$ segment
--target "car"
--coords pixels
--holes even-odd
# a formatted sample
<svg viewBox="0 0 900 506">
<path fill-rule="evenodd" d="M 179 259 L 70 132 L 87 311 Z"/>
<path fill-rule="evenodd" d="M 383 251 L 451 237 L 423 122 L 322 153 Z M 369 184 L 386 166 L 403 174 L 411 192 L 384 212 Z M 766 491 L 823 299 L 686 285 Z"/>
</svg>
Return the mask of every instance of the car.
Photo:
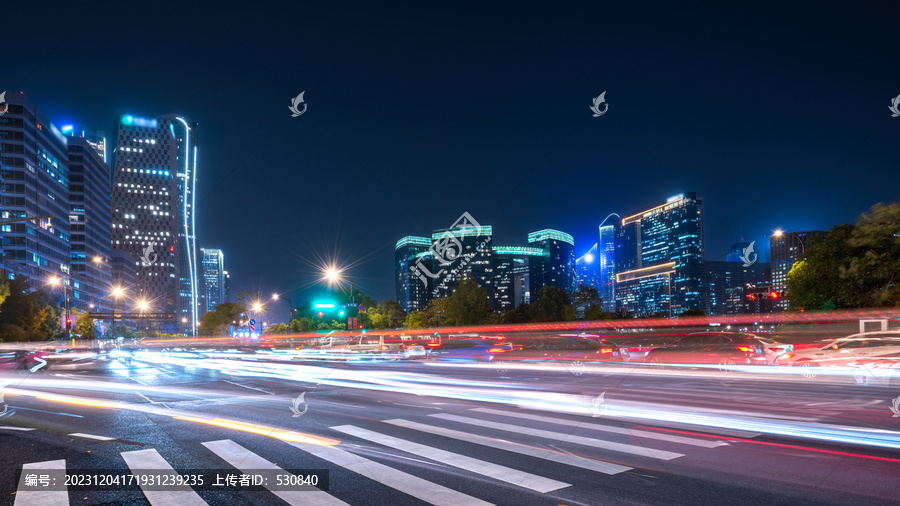
<svg viewBox="0 0 900 506">
<path fill-rule="evenodd" d="M 800 350 L 780 356 L 777 364 L 802 367 L 801 373 L 807 377 L 816 377 L 824 367 L 856 367 L 862 362 L 873 358 L 888 357 L 900 353 L 900 331 L 880 331 L 854 334 L 843 338 L 836 339 L 823 346 Z"/>
<path fill-rule="evenodd" d="M 512 345 L 508 342 L 502 342 L 478 338 L 480 339 L 450 339 L 442 341 L 438 346 L 433 346 L 428 354 L 429 357 L 440 361 L 473 362 L 491 362 L 494 358 L 494 354 L 507 352 L 513 349 Z"/>
<path fill-rule="evenodd" d="M 793 346 L 762 338 L 752 333 L 734 332 L 699 332 L 689 334 L 666 346 L 653 348 L 645 355 L 645 361 L 654 364 L 668 363 L 687 364 L 718 364 L 719 368 L 727 372 L 732 370 L 735 365 L 770 365 L 775 364 L 778 356 L 793 350 Z"/>
<path fill-rule="evenodd" d="M 900 385 L 900 352 L 869 358 L 865 358 L 858 361 L 853 372 L 853 378 L 859 384 L 881 386 L 893 386 Z"/>
<path fill-rule="evenodd" d="M 613 342 L 591 336 L 575 335 L 564 335 L 555 337 L 537 338 L 517 341 L 515 350 L 504 353 L 496 358 L 496 362 L 501 360 L 505 363 L 510 363 L 534 361 L 559 361 L 576 368 L 583 366 L 584 362 L 593 361 L 623 361 L 627 360 L 628 353 Z"/>
</svg>

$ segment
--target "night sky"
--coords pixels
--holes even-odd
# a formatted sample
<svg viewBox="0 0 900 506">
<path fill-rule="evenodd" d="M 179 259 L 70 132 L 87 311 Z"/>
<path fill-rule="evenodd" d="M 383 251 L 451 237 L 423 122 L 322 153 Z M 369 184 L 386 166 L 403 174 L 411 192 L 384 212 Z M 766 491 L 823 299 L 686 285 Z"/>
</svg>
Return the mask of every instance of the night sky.
<svg viewBox="0 0 900 506">
<path fill-rule="evenodd" d="M 731 242 L 758 240 L 766 257 L 771 231 L 822 229 L 853 220 L 875 203 L 900 199 L 900 117 L 892 118 L 887 108 L 900 92 L 900 2 L 876 2 L 740 3 L 607 5 L 599 3 L 437 2 L 260 6 L 260 2 L 190 7 L 153 2 L 44 6 L 5 4 L 0 91 L 24 92 L 55 125 L 74 123 L 105 130 L 111 139 L 117 115 L 155 116 L 176 112 L 200 123 L 197 212 L 199 246 L 223 249 L 234 291 L 253 288 L 308 299 L 321 294 L 319 266 L 333 259 L 376 299 L 395 298 L 393 252 L 397 239 L 449 226 L 465 211 L 494 229 L 494 244 L 526 245 L 526 233 L 550 227 L 574 234 L 578 256 L 597 241 L 597 226 L 609 212 L 632 213 L 689 190 L 705 199 L 706 258 L 722 261 Z M 595 119 L 589 109 L 592 99 L 605 90 L 609 111 Z M 290 100 L 305 90 L 306 114 L 291 118 Z M 287 314 L 286 303 L 273 314 Z"/>
</svg>

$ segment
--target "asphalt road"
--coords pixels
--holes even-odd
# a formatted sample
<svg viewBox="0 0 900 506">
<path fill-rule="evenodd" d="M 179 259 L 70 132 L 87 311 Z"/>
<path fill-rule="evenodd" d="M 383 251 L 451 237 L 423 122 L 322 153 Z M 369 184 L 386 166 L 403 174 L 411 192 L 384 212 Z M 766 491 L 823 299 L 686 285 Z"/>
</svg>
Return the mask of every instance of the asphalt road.
<svg viewBox="0 0 900 506">
<path fill-rule="evenodd" d="M 130 363 L 104 358 L 24 376 L 4 373 L 0 424 L 0 504 L 231 504 L 352 504 L 367 505 L 448 504 L 557 505 L 642 504 L 895 504 L 900 493 L 900 419 L 889 409 L 900 388 L 857 384 L 849 377 L 810 378 L 768 370 L 651 369 L 641 364 L 590 365 L 574 370 L 570 364 L 506 368 L 416 362 L 333 363 L 259 360 L 252 357 L 202 358 L 172 357 L 154 353 Z M 183 473 L 193 470 L 249 470 L 265 468 L 328 470 L 328 491 L 253 491 L 196 487 L 181 492 L 72 486 L 60 491 L 25 492 L 23 475 L 38 469 L 64 468 L 71 474 L 101 470 L 126 473 L 171 467 Z"/>
</svg>

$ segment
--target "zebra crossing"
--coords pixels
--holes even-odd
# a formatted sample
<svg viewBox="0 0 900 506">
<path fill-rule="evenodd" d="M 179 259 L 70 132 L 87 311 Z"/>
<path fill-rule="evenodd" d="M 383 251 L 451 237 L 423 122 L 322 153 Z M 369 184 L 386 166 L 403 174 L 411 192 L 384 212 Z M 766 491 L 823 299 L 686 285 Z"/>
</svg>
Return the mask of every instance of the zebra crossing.
<svg viewBox="0 0 900 506">
<path fill-rule="evenodd" d="M 438 465 L 457 469 L 477 476 L 478 480 L 496 482 L 519 488 L 525 492 L 547 494 L 573 487 L 570 483 L 458 453 L 461 442 L 612 476 L 628 472 L 643 459 L 667 461 L 683 457 L 684 453 L 645 446 L 644 442 L 659 442 L 689 448 L 715 449 L 729 443 L 712 438 L 698 438 L 613 425 L 592 418 L 583 421 L 518 411 L 489 408 L 473 408 L 465 416 L 435 412 L 420 422 L 398 418 L 376 422 L 376 427 L 341 425 L 329 427 L 337 434 L 352 437 L 374 445 L 432 461 Z M 359 455 L 348 449 L 357 446 L 346 441 L 333 446 L 308 442 L 283 441 L 276 443 L 287 445 L 344 470 L 430 504 L 443 505 L 487 505 L 491 503 L 470 494 L 472 489 L 456 490 Z M 229 439 L 201 442 L 202 448 L 230 466 L 243 472 L 262 469 L 281 470 L 277 465 Z M 14 505 L 19 506 L 60 506 L 69 504 L 69 490 L 55 491 L 22 490 L 27 470 L 66 469 L 65 459 L 24 464 Z M 202 495 L 187 485 L 162 491 L 150 488 L 141 490 L 150 505 L 197 506 L 207 504 Z M 121 458 L 135 476 L 150 470 L 177 472 L 155 448 L 120 453 Z M 333 506 L 348 504 L 324 490 L 287 491 L 268 486 L 268 492 L 291 505 Z M 440 448 L 401 437 L 405 432 L 435 436 L 448 442 Z M 529 421 L 587 431 L 599 437 L 590 437 L 528 426 Z M 565 443 L 594 450 L 598 455 L 587 456 L 567 452 L 553 445 Z M 461 430 L 476 426 L 480 432 L 488 429 L 519 436 L 507 439 Z M 605 433 L 615 438 L 627 437 L 629 442 L 600 439 Z"/>
</svg>

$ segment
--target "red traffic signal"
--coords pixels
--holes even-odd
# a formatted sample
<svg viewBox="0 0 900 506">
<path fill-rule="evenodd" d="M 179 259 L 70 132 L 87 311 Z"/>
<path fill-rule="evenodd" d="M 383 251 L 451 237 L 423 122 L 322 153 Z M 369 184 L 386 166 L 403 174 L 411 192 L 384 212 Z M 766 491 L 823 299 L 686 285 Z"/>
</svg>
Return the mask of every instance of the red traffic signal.
<svg viewBox="0 0 900 506">
<path fill-rule="evenodd" d="M 779 293 L 775 291 L 773 291 L 769 293 L 769 294 L 772 299 L 776 299 L 779 297 Z"/>
<path fill-rule="evenodd" d="M 748 295 L 748 298 L 751 300 L 756 300 L 757 296 L 756 294 L 752 294 L 752 293 Z"/>
<path fill-rule="evenodd" d="M 320 317 L 320 318 L 324 316 L 324 312 L 320 311 L 319 313 L 318 311 L 318 317 Z"/>
</svg>

